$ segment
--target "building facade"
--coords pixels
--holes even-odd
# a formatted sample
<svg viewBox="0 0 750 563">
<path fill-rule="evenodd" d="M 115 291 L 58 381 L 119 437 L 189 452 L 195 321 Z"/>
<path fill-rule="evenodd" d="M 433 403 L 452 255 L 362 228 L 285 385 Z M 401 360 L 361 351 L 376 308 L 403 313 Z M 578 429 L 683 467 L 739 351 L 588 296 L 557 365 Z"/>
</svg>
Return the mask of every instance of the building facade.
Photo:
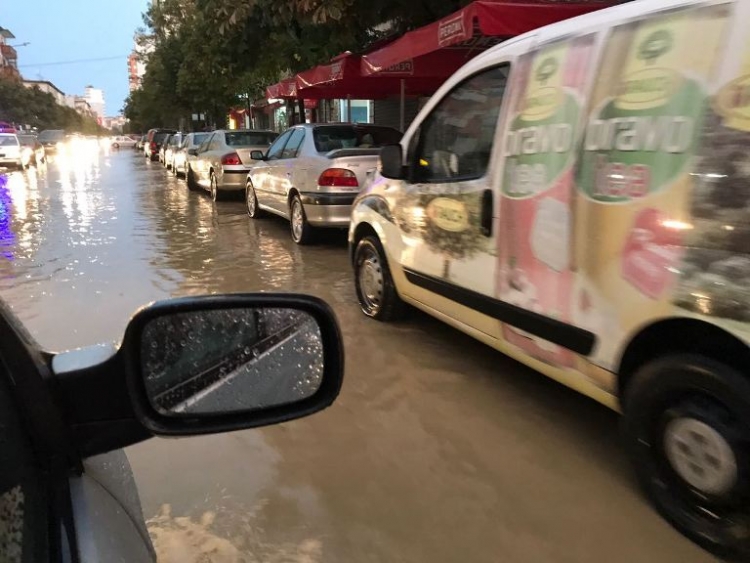
<svg viewBox="0 0 750 563">
<path fill-rule="evenodd" d="M 7 40 L 16 38 L 10 31 L 0 26 L 0 78 L 7 78 L 20 81 L 21 77 L 17 64 L 17 54 L 16 49 L 7 43 Z"/>
<path fill-rule="evenodd" d="M 64 106 L 68 105 L 66 101 L 67 96 L 50 81 L 40 80 L 29 80 L 23 79 L 23 85 L 27 88 L 37 88 L 43 92 L 47 93 L 53 96 L 57 104 Z"/>
<path fill-rule="evenodd" d="M 103 90 L 94 87 L 90 85 L 85 87 L 83 97 L 89 105 L 90 109 L 101 122 L 105 117 L 105 102 Z"/>
</svg>

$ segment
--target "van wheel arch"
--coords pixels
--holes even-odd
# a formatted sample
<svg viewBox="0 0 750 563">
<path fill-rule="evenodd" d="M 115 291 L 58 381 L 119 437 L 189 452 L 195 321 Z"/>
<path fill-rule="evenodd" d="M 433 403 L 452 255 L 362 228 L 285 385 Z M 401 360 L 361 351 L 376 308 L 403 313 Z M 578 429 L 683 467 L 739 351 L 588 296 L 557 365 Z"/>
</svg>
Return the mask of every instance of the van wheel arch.
<svg viewBox="0 0 750 563">
<path fill-rule="evenodd" d="M 661 356 L 684 353 L 704 356 L 722 363 L 747 375 L 750 362 L 750 346 L 724 329 L 702 320 L 683 318 L 674 318 L 656 322 L 643 329 L 630 341 L 621 358 L 618 371 L 618 394 L 621 400 L 625 395 L 634 374 L 645 364 Z"/>
<path fill-rule="evenodd" d="M 355 253 L 357 246 L 361 240 L 367 236 L 372 236 L 380 240 L 380 236 L 371 224 L 362 222 L 358 225 L 355 230 L 352 242 L 350 246 L 350 260 L 353 267 L 355 263 Z"/>
</svg>

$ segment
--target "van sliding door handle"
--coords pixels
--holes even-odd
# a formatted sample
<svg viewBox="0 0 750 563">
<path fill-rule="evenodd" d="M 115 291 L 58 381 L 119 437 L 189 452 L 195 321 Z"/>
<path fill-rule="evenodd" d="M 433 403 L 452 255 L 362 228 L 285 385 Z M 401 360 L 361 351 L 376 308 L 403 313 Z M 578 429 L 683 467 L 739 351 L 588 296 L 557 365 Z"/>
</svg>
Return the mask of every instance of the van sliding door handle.
<svg viewBox="0 0 750 563">
<path fill-rule="evenodd" d="M 487 189 L 482 193 L 481 210 L 481 221 L 480 226 L 483 235 L 489 237 L 492 235 L 493 218 L 493 195 L 492 190 Z"/>
</svg>

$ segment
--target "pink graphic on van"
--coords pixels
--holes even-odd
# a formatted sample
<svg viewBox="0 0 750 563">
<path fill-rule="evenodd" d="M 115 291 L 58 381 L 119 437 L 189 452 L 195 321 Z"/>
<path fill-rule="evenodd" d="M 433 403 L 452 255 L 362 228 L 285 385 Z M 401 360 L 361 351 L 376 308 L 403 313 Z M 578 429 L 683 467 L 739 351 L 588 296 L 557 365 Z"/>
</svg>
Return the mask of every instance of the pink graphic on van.
<svg viewBox="0 0 750 563">
<path fill-rule="evenodd" d="M 676 268 L 681 258 L 681 248 L 682 232 L 691 226 L 681 221 L 671 220 L 658 209 L 648 208 L 641 211 L 636 217 L 632 228 L 623 248 L 621 265 L 623 278 L 643 294 L 652 299 L 657 299 L 674 283 Z"/>
</svg>

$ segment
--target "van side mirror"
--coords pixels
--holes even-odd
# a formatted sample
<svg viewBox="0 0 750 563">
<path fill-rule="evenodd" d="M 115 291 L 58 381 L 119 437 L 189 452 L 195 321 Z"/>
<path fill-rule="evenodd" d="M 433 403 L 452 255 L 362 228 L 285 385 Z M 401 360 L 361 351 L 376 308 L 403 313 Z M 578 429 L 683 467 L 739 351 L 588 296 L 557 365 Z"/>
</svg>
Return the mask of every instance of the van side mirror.
<svg viewBox="0 0 750 563">
<path fill-rule="evenodd" d="M 187 152 L 189 155 L 193 156 L 197 156 L 198 154 L 198 148 L 189 148 Z"/>
<path fill-rule="evenodd" d="M 265 155 L 263 151 L 257 150 L 252 150 L 250 154 L 250 157 L 252 160 L 261 161 L 265 160 Z"/>
<path fill-rule="evenodd" d="M 386 145 L 381 148 L 380 153 L 380 174 L 385 178 L 397 180 L 405 177 L 403 161 L 403 152 L 400 144 Z"/>
<path fill-rule="evenodd" d="M 186 435 L 219 432 L 268 425 L 309 415 L 330 405 L 339 392 L 343 376 L 343 347 L 339 330 L 333 312 L 322 300 L 308 296 L 259 294 L 198 297 L 171 300 L 153 305 L 139 312 L 128 326 L 122 349 L 129 364 L 128 387 L 136 417 L 148 430 L 157 435 Z"/>
</svg>

